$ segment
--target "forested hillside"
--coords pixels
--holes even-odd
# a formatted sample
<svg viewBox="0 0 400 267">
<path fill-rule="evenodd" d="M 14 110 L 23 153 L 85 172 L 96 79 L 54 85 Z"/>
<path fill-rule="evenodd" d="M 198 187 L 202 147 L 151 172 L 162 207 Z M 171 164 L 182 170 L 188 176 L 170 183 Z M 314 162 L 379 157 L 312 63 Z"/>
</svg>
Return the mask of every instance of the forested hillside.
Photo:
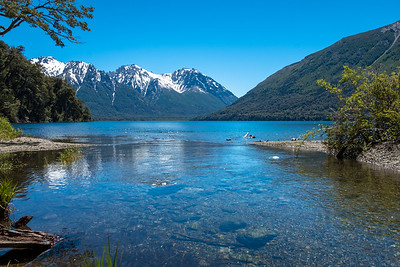
<svg viewBox="0 0 400 267">
<path fill-rule="evenodd" d="M 63 122 L 86 121 L 91 120 L 89 108 L 83 105 L 83 101 L 79 99 L 75 96 L 75 90 L 62 79 L 58 78 L 47 77 L 42 73 L 38 64 L 33 64 L 24 57 L 22 47 L 10 47 L 2 41 L 0 41 L 0 116 L 5 117 L 11 122 Z"/>
<path fill-rule="evenodd" d="M 340 79 L 344 64 L 350 67 L 366 67 L 371 66 L 377 72 L 387 71 L 392 73 L 400 64 L 400 45 L 399 41 L 400 31 L 400 21 L 378 29 L 345 38 L 324 49 L 306 57 L 301 61 L 285 67 L 269 77 L 231 105 L 212 114 L 198 118 L 202 120 L 326 120 L 339 103 L 336 98 L 317 84 L 318 78 L 336 82 Z"/>
</svg>

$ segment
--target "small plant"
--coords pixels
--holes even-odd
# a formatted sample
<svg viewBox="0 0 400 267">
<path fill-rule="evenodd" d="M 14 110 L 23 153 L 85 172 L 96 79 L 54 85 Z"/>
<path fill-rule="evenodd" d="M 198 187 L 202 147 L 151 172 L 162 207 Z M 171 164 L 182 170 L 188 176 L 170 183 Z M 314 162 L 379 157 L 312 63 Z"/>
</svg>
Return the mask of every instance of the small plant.
<svg viewBox="0 0 400 267">
<path fill-rule="evenodd" d="M 12 200 L 18 192 L 18 190 L 15 184 L 14 186 L 12 180 L 8 178 L 5 178 L 0 181 L 0 216 L 2 216 L 7 217 L 10 212 L 10 207 L 9 205 Z"/>
<path fill-rule="evenodd" d="M 10 162 L 2 162 L 0 166 L 0 171 L 1 173 L 5 173 L 10 172 L 13 168 L 13 164 Z"/>
<path fill-rule="evenodd" d="M 81 157 L 82 153 L 82 149 L 76 147 L 72 147 L 64 150 L 60 155 L 60 159 L 62 163 L 62 164 L 67 165 L 71 164 L 79 158 Z"/>
<path fill-rule="evenodd" d="M 11 171 L 14 167 L 14 165 L 11 157 L 9 153 L 3 153 L 5 154 L 0 154 L 0 173 L 7 173 Z"/>
<path fill-rule="evenodd" d="M 18 129 L 19 130 L 14 129 L 11 124 L 10 124 L 6 118 L 0 117 L 0 140 L 11 140 L 15 138 L 20 137 L 22 134 L 22 130 Z"/>
<path fill-rule="evenodd" d="M 90 260 L 88 255 L 85 251 L 84 261 L 82 264 L 83 267 L 104 267 L 102 266 L 110 267 L 114 267 L 121 266 L 122 257 L 122 253 L 118 255 L 119 251 L 119 248 L 118 243 L 114 254 L 114 258 L 111 252 L 111 247 L 109 238 L 107 238 L 107 250 L 105 246 L 101 257 L 97 256 L 93 250 L 94 259 Z M 118 256 L 119 256 L 119 263 L 118 260 Z"/>
</svg>

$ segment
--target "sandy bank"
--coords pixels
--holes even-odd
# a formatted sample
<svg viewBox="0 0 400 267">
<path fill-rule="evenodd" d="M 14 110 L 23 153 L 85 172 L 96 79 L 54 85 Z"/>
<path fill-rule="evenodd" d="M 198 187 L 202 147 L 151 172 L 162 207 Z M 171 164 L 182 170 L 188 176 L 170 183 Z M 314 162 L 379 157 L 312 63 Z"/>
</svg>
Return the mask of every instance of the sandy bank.
<svg viewBox="0 0 400 267">
<path fill-rule="evenodd" d="M 20 137 L 9 141 L 0 141 L 0 153 L 20 152 L 25 151 L 37 151 L 52 150 L 56 150 L 63 149 L 71 147 L 80 147 L 89 146 L 88 144 L 66 143 L 59 142 L 55 142 L 50 140 L 43 139 L 31 137 Z"/>
<path fill-rule="evenodd" d="M 400 172 L 400 144 L 396 144 L 387 142 L 377 145 L 373 147 L 358 157 L 357 161 L 370 164 L 381 168 L 388 169 Z M 269 142 L 261 141 L 251 143 L 254 145 L 258 145 L 282 149 L 294 151 L 317 151 L 326 153 L 333 154 L 331 151 L 326 148 L 324 144 L 320 141 L 307 141 L 303 142 L 299 141 L 273 141 Z"/>
</svg>

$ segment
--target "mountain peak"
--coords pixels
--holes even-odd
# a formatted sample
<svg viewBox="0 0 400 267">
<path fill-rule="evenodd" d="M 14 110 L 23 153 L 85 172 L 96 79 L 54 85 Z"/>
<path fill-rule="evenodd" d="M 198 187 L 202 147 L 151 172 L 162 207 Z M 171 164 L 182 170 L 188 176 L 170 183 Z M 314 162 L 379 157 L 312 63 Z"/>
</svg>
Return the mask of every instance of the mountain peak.
<svg viewBox="0 0 400 267">
<path fill-rule="evenodd" d="M 63 77 L 76 89 L 77 95 L 83 99 L 91 109 L 94 118 L 110 118 L 103 114 L 116 114 L 124 118 L 136 118 L 133 116 L 174 117 L 190 117 L 211 112 L 234 102 L 237 98 L 233 94 L 211 78 L 192 68 L 182 68 L 172 73 L 156 74 L 135 64 L 121 66 L 115 71 L 109 72 L 99 71 L 91 64 L 80 61 L 71 61 L 64 63 L 58 61 L 51 57 L 41 57 L 30 61 L 42 64 L 44 73 L 50 76 Z"/>
<path fill-rule="evenodd" d="M 196 69 L 192 68 L 182 68 L 176 71 L 177 72 L 190 72 L 199 73 L 201 72 Z"/>
<path fill-rule="evenodd" d="M 125 70 L 140 70 L 144 69 L 139 66 L 135 64 L 130 64 L 132 65 L 124 65 L 120 68 L 123 68 Z"/>
<path fill-rule="evenodd" d="M 396 21 L 398 22 L 395 22 L 389 25 L 382 28 L 381 31 L 383 33 L 387 32 L 388 31 L 392 31 L 396 33 L 394 34 L 399 34 L 400 32 L 400 21 Z"/>
<path fill-rule="evenodd" d="M 50 56 L 43 56 L 41 57 L 36 58 L 29 60 L 33 63 L 39 63 L 42 67 L 42 71 L 48 76 L 54 76 L 54 77 L 58 76 L 63 73 L 64 70 L 66 66 L 66 64 L 62 62 L 55 59 L 54 57 Z"/>
<path fill-rule="evenodd" d="M 100 81 L 101 77 L 100 73 L 92 64 L 81 61 L 69 61 L 65 63 L 57 60 L 51 56 L 44 57 L 40 57 L 29 60 L 33 63 L 38 63 L 42 66 L 42 70 L 47 76 L 56 77 L 60 77 L 65 79 L 73 85 L 77 85 L 79 86 L 83 83 L 89 72 L 92 73 L 92 80 Z"/>
</svg>

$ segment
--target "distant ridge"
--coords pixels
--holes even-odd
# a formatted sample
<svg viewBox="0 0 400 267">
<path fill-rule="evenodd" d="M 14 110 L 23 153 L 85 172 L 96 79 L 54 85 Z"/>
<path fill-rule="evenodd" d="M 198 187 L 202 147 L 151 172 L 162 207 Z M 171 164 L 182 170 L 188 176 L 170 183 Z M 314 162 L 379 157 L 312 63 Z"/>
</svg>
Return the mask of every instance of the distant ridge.
<svg viewBox="0 0 400 267">
<path fill-rule="evenodd" d="M 77 96 L 89 106 L 94 119 L 115 120 L 176 119 L 185 119 L 213 112 L 236 101 L 237 97 L 220 84 L 211 78 L 194 69 L 183 68 L 172 73 L 160 74 L 155 74 L 136 65 L 125 65 L 112 72 L 105 72 L 97 69 L 91 64 L 79 61 L 60 62 L 52 57 L 39 57 L 31 60 L 32 63 L 37 63 L 42 66 L 42 70 L 47 76 L 64 78 L 75 88 Z"/>
<path fill-rule="evenodd" d="M 317 80 L 322 78 L 331 81 L 339 81 L 344 65 L 352 67 L 365 67 L 370 66 L 379 71 L 394 71 L 400 64 L 400 21 L 384 27 L 344 38 L 332 45 L 308 56 L 299 62 L 287 66 L 267 78 L 231 105 L 209 115 L 195 118 L 201 120 L 326 120 L 332 109 L 337 106 L 336 99 L 316 84 Z"/>
</svg>

